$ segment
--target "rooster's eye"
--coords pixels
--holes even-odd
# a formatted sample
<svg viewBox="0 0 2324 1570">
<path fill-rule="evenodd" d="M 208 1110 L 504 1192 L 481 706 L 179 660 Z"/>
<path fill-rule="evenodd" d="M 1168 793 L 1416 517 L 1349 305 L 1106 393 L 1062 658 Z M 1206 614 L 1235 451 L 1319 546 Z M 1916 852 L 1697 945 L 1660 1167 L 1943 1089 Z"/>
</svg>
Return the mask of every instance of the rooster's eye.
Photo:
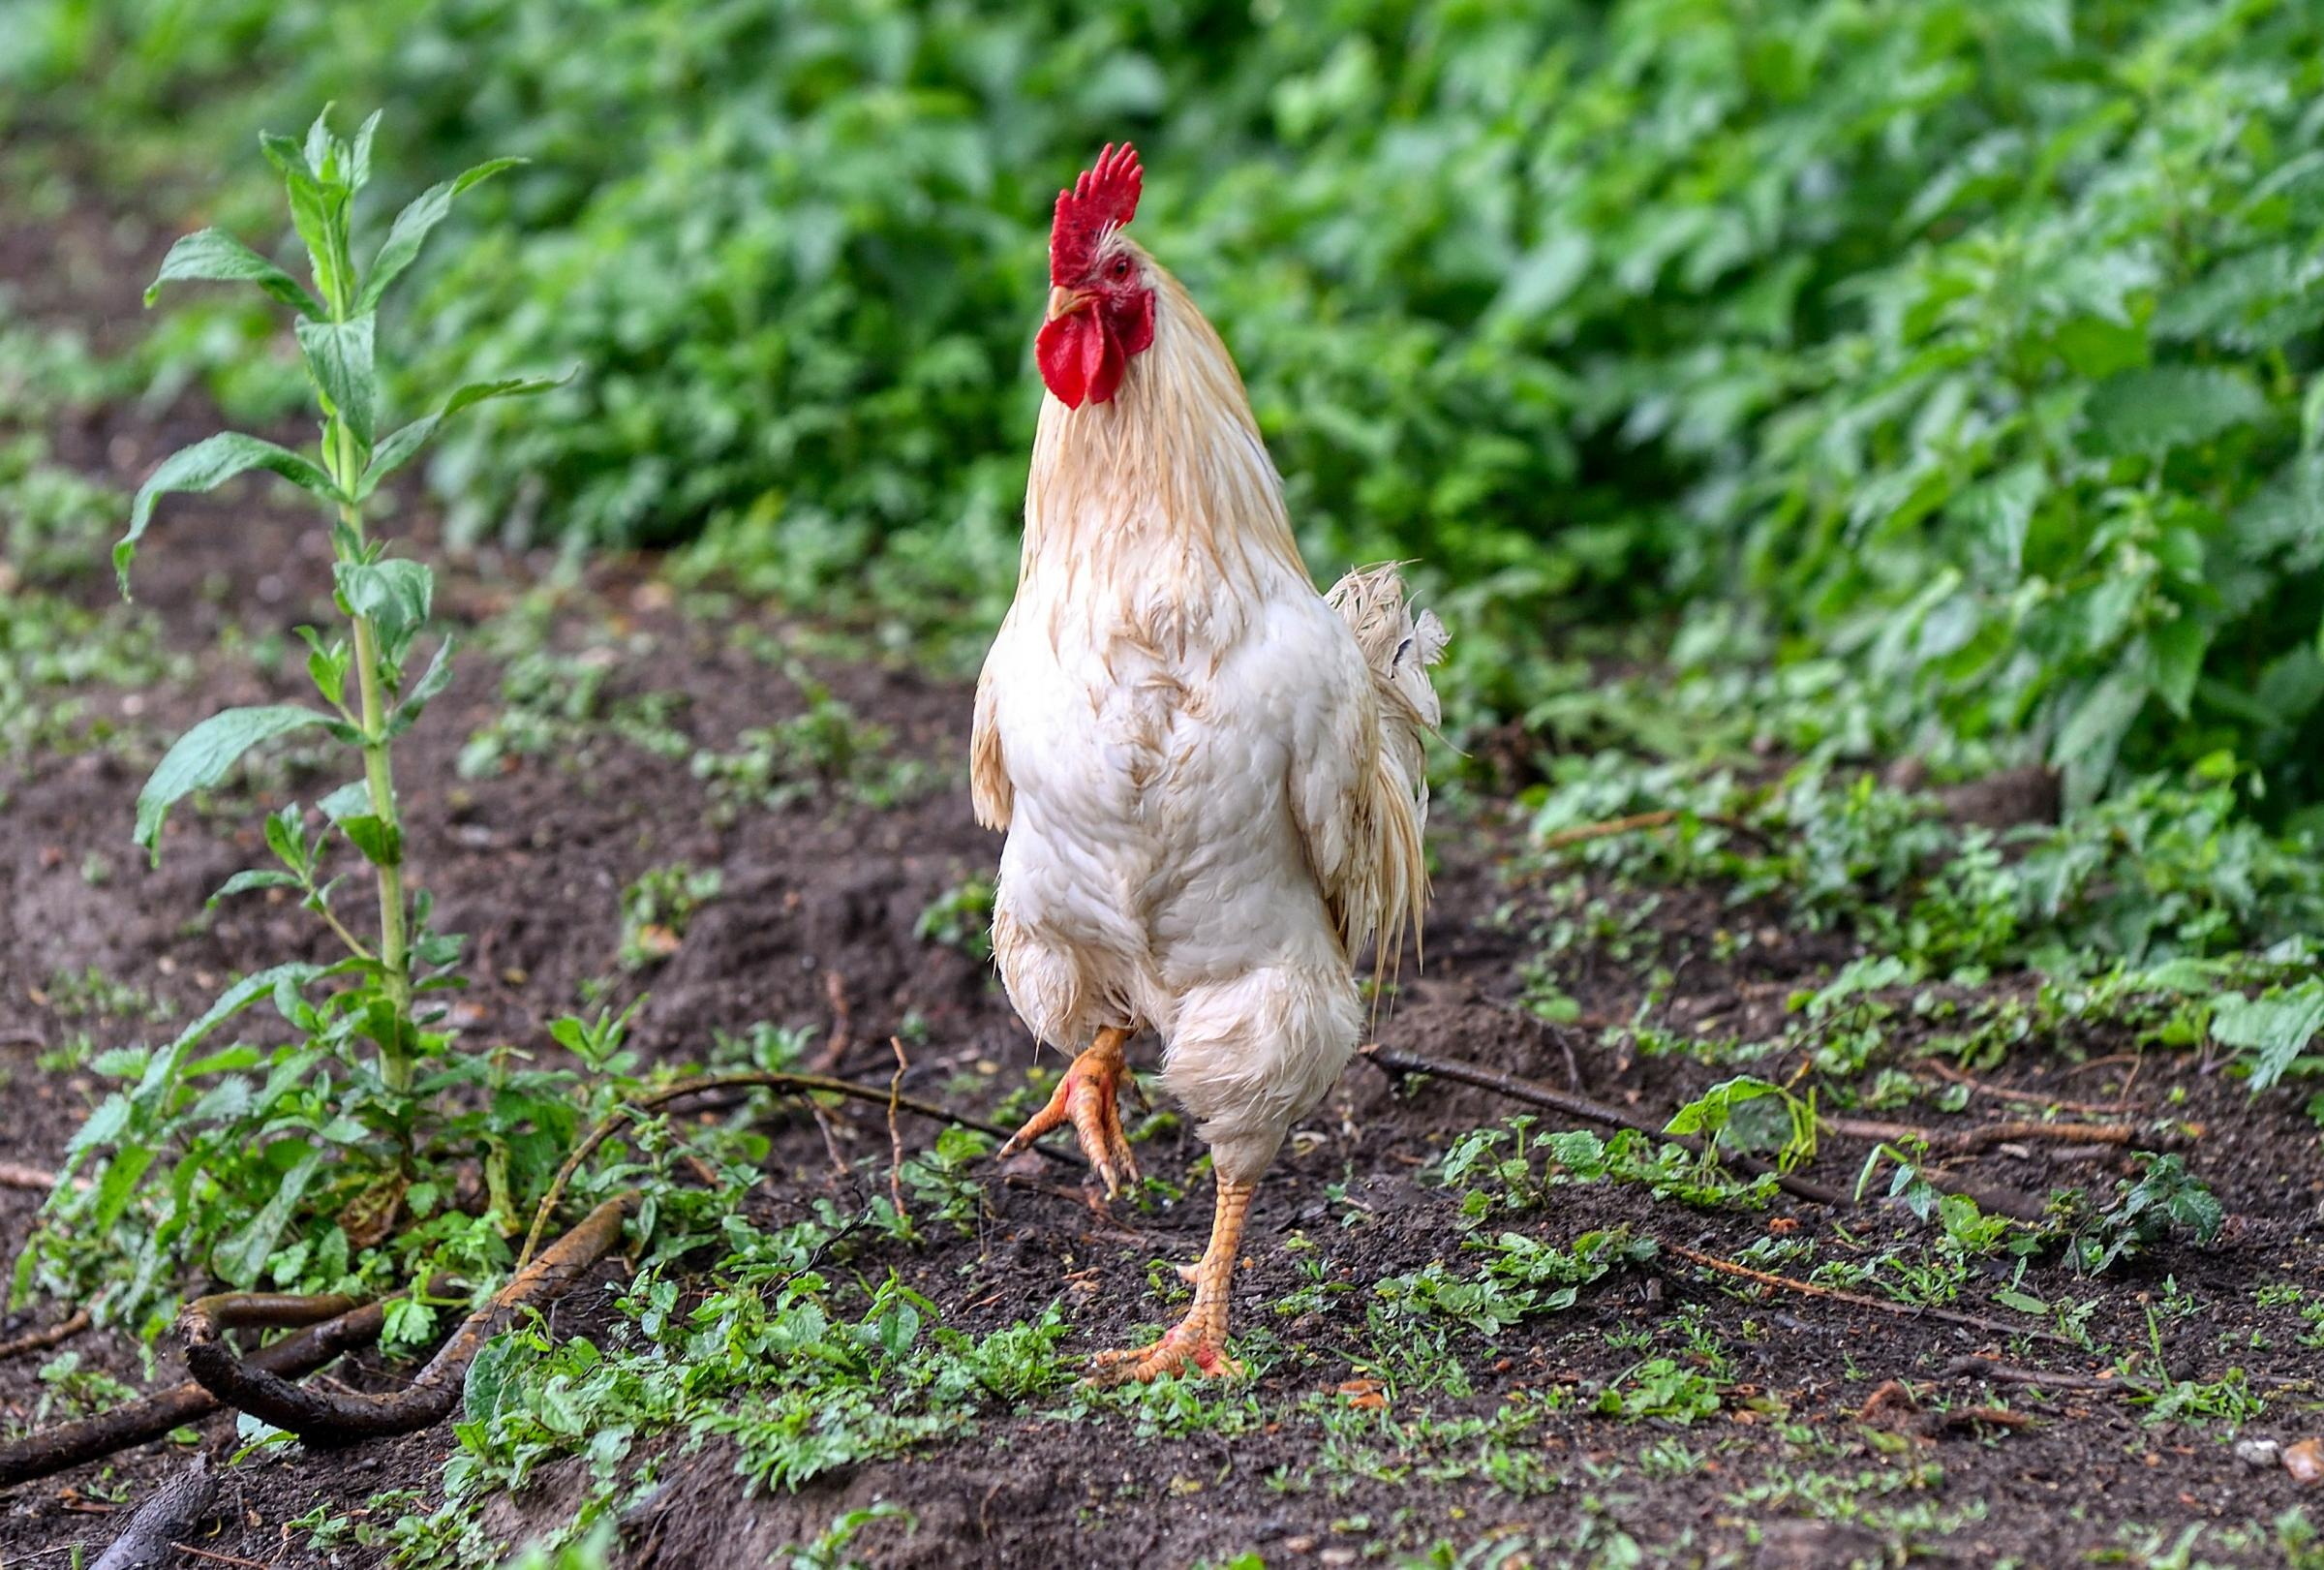
<svg viewBox="0 0 2324 1570">
<path fill-rule="evenodd" d="M 1120 279 L 1128 277 L 1132 266 L 1130 260 L 1126 256 L 1116 258 L 1109 268 L 1114 278 Z"/>
</svg>

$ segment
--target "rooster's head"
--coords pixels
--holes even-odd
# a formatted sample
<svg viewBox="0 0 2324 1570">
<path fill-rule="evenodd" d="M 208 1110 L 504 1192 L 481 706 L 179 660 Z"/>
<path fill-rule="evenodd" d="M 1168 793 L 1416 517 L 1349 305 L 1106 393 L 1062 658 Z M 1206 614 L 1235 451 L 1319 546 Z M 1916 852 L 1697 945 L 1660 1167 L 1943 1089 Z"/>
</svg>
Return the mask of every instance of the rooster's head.
<svg viewBox="0 0 2324 1570">
<path fill-rule="evenodd" d="M 1143 175 L 1134 148 L 1125 143 L 1117 149 L 1109 143 L 1093 166 L 1056 199 L 1050 251 L 1052 285 L 1046 322 L 1036 339 L 1037 361 L 1046 385 L 1068 409 L 1111 400 L 1119 388 L 1131 357 L 1150 347 L 1154 329 L 1155 292 L 1150 261 L 1122 231 L 1136 212 Z"/>
</svg>

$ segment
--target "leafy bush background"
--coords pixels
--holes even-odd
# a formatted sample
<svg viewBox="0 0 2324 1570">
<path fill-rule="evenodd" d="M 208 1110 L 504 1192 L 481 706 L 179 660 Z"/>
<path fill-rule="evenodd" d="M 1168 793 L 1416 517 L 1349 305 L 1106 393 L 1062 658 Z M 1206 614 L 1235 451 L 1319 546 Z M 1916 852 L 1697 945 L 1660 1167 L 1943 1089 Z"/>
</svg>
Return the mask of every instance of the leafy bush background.
<svg viewBox="0 0 2324 1570">
<path fill-rule="evenodd" d="M 541 407 L 467 428 L 431 474 L 464 528 L 689 547 L 693 564 L 800 598 L 851 600 L 910 624 L 993 620 L 1005 599 L 1037 385 L 1028 368 L 1049 198 L 1104 139 L 1137 139 L 1150 169 L 1140 233 L 1191 286 L 1238 352 L 1318 570 L 1385 555 L 1422 560 L 1455 626 L 1466 712 L 1530 713 L 1581 677 L 1543 649 L 1671 657 L 1681 671 L 1767 666 L 1849 696 L 1847 746 L 1917 754 L 1942 773 L 2048 759 L 2082 800 L 2121 779 L 2227 752 L 2257 772 L 2272 816 L 2324 801 L 2324 13 L 2308 6 L 2113 0 L 1632 0 L 1628 3 L 1228 5 L 1168 0 L 1097 8 L 870 0 L 26 0 L 0 69 L 19 120 L 102 132 L 122 178 L 248 164 L 219 155 L 261 126 L 296 127 L 326 98 L 386 109 L 407 162 L 381 184 L 509 147 L 536 162 L 477 205 L 495 238 L 430 276 L 418 383 L 579 364 L 584 374 Z"/>
</svg>

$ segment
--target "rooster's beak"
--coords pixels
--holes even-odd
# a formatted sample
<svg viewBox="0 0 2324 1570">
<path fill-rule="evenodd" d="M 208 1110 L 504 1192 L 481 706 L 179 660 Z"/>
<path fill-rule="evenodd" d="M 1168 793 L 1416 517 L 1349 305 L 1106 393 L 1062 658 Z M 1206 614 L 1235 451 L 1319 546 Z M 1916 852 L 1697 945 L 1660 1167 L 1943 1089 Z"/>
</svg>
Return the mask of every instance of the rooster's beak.
<svg viewBox="0 0 2324 1570">
<path fill-rule="evenodd" d="M 1053 322 L 1089 308 L 1095 298 L 1090 292 L 1062 286 L 1054 286 L 1049 296 L 1046 319 Z"/>
</svg>

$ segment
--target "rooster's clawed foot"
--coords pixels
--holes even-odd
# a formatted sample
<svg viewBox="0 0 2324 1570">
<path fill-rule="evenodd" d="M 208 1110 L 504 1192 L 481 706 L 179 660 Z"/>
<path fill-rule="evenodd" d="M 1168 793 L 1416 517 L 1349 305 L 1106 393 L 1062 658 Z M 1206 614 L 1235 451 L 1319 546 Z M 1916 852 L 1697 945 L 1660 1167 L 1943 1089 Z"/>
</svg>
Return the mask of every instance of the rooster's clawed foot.
<svg viewBox="0 0 2324 1570">
<path fill-rule="evenodd" d="M 1082 1149 L 1104 1183 L 1108 1198 L 1116 1197 L 1124 1181 L 1135 1184 L 1141 1177 L 1119 1116 L 1118 1099 L 1129 1073 L 1121 1046 L 1130 1032 L 1111 1028 L 1100 1031 L 1091 1046 L 1077 1057 L 1046 1106 L 1024 1124 L 996 1154 L 1001 1159 L 1013 1155 L 1055 1128 L 1070 1121 Z"/>
</svg>

